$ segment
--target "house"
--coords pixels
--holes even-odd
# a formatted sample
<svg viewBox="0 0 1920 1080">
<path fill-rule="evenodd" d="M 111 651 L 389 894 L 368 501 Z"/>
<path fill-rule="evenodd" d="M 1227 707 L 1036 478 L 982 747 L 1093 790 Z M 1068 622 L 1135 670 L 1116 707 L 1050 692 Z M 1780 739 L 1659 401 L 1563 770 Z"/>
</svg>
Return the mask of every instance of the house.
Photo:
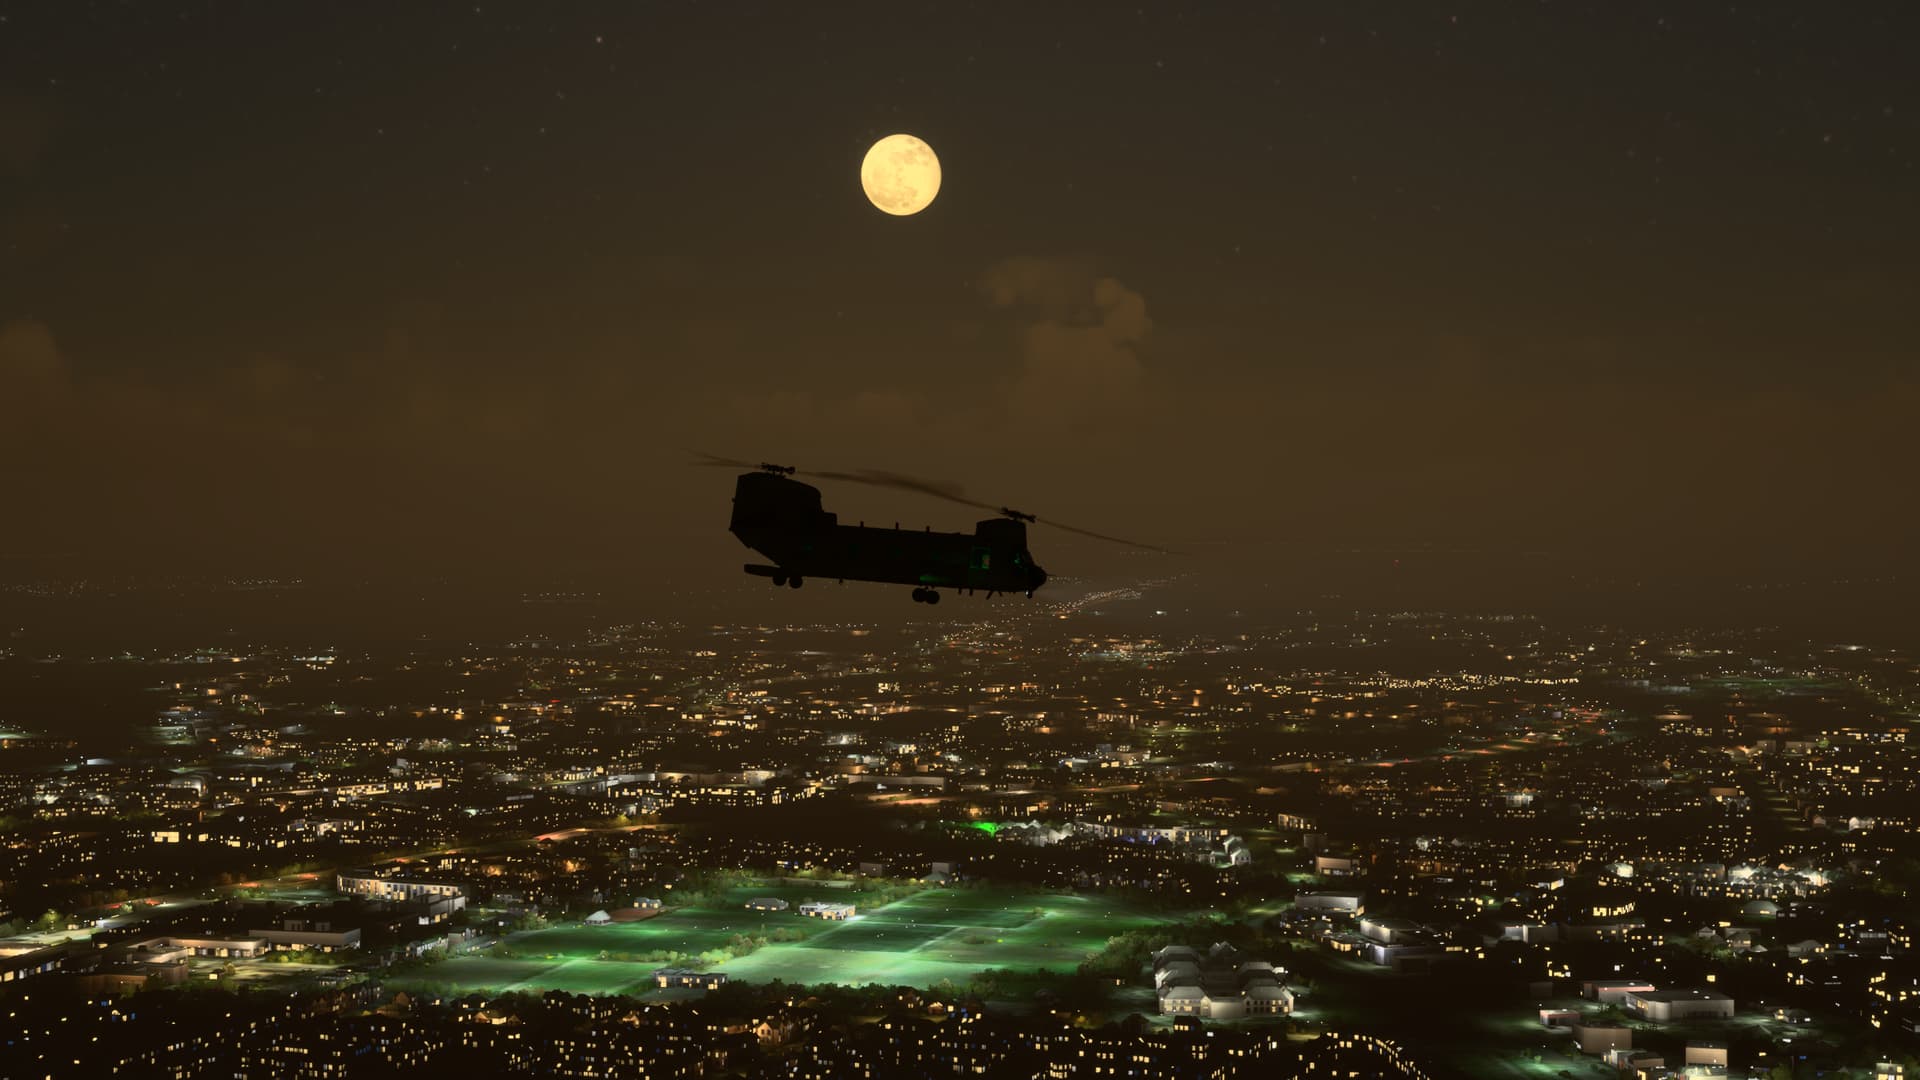
<svg viewBox="0 0 1920 1080">
<path fill-rule="evenodd" d="M 855 913 L 856 909 L 854 904 L 819 902 L 811 902 L 800 905 L 799 912 L 802 916 L 825 919 L 831 921 L 844 921 L 850 919 Z"/>
<path fill-rule="evenodd" d="M 760 911 L 787 911 L 790 907 L 789 902 L 783 899 L 770 897 L 758 897 L 748 900 L 744 906 L 749 910 Z"/>
<path fill-rule="evenodd" d="M 1203 954 L 1189 946 L 1169 946 L 1154 954 L 1154 984 L 1162 1014 L 1228 1020 L 1251 1015 L 1286 1015 L 1292 1012 L 1295 994 L 1281 981 L 1282 972 L 1264 960 L 1245 960 L 1234 947 L 1219 942 Z"/>
<path fill-rule="evenodd" d="M 612 916 L 605 910 L 597 910 L 584 919 L 585 924 L 591 926 L 602 926 L 611 924 L 613 920 Z"/>
<path fill-rule="evenodd" d="M 707 990 L 716 989 L 728 981 L 728 976 L 723 972 L 702 972 L 684 968 L 664 967 L 653 971 L 653 978 L 659 988 L 691 988 Z"/>
<path fill-rule="evenodd" d="M 1202 972 L 1197 960 L 1176 959 L 1162 965 L 1156 964 L 1154 975 L 1156 989 L 1172 985 L 1180 985 L 1190 982 L 1194 985 L 1198 985 Z"/>
<path fill-rule="evenodd" d="M 1174 987 L 1162 992 L 1160 996 L 1160 1009 L 1162 1013 L 1176 1015 L 1192 1015 L 1201 1014 L 1207 1005 L 1205 992 L 1196 985 Z"/>
<path fill-rule="evenodd" d="M 1290 990 L 1277 984 L 1250 985 L 1244 990 L 1245 1010 L 1248 1015 L 1290 1015 L 1294 1005 L 1294 996 Z"/>
</svg>

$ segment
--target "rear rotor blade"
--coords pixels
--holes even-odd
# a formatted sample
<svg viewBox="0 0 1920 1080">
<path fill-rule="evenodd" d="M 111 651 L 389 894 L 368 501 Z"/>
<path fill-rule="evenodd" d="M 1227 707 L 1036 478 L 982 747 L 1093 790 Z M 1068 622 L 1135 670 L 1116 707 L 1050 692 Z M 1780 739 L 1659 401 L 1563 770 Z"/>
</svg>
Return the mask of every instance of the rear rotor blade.
<svg viewBox="0 0 1920 1080">
<path fill-rule="evenodd" d="M 1037 518 L 970 497 L 959 485 L 883 470 L 800 470 L 793 471 L 796 476 L 854 483 L 907 491 L 1019 519 L 1025 519 L 1060 530 L 1120 545 L 1166 554 L 1183 554 L 1169 548 L 1085 529 L 1044 518 Z M 764 464 L 723 457 L 694 450 L 699 459 L 694 465 L 750 469 L 767 468 Z"/>
<path fill-rule="evenodd" d="M 975 508 L 998 512 L 999 508 L 966 495 L 963 488 L 957 485 L 938 482 L 882 470 L 828 471 L 803 471 L 799 474 L 811 477 L 863 484 L 912 492 Z"/>
<path fill-rule="evenodd" d="M 1037 523 L 1060 530 L 1121 545 L 1164 554 L 1185 554 L 1178 551 L 1157 545 L 1097 532 L 1065 524 L 1041 517 Z"/>
<path fill-rule="evenodd" d="M 1172 549 L 1077 527 L 1049 519 L 1036 517 L 969 497 L 960 486 L 882 470 L 832 471 L 815 471 L 801 470 L 798 475 L 860 483 L 909 491 L 1018 519 L 1023 519 L 1075 534 L 1135 548 L 1169 554 L 1180 554 Z"/>
</svg>

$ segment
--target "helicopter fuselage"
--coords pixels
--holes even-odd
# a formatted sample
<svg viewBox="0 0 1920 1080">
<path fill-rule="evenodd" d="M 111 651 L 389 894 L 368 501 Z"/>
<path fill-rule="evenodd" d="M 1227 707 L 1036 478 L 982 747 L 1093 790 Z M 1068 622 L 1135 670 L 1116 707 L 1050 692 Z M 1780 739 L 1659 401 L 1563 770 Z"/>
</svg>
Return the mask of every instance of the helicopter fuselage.
<svg viewBox="0 0 1920 1080">
<path fill-rule="evenodd" d="M 979 521 L 971 534 L 838 524 L 837 516 L 823 509 L 819 489 L 782 475 L 763 471 L 743 474 L 736 483 L 730 531 L 748 547 L 769 559 L 773 565 L 746 565 L 746 572 L 796 587 L 807 577 L 845 581 L 864 581 L 914 586 L 914 599 L 933 603 L 940 589 L 1033 593 L 1047 578 L 1027 550 L 1024 523 L 1006 516 Z"/>
</svg>

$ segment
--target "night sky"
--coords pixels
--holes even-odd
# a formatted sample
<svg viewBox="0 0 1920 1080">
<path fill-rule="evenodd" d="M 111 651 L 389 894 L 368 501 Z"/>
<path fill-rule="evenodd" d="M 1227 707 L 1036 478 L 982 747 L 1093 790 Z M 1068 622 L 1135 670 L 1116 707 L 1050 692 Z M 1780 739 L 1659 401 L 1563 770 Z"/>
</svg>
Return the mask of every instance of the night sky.
<svg viewBox="0 0 1920 1080">
<path fill-rule="evenodd" d="M 729 474 L 686 467 L 690 449 L 818 467 L 901 469 L 1086 526 L 1248 559 L 1323 549 L 1463 550 L 1677 574 L 1699 567 L 1804 577 L 1904 571 L 1920 537 L 1915 417 L 1920 415 L 1920 8 L 1910 3 L 735 3 L 0 3 L 0 434 L 4 572 L 569 573 L 736 577 L 744 552 L 725 531 Z M 929 141 L 946 169 L 938 201 L 914 218 L 882 215 L 861 195 L 858 162 L 872 140 L 901 130 Z M 843 517 L 969 528 L 969 511 L 882 490 L 832 490 Z M 1035 540 L 1058 573 L 1082 542 Z"/>
</svg>

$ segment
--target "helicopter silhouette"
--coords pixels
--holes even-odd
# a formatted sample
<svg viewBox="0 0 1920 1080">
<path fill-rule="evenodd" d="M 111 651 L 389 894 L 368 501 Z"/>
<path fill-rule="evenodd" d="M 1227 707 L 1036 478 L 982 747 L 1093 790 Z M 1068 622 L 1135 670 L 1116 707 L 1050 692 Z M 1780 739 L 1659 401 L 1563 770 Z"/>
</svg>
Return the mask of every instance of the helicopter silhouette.
<svg viewBox="0 0 1920 1080">
<path fill-rule="evenodd" d="M 769 559 L 772 565 L 748 563 L 744 572 L 771 579 L 774 585 L 799 589 L 807 578 L 911 585 L 913 601 L 935 605 L 943 588 L 971 594 L 1025 593 L 1030 599 L 1049 577 L 1027 548 L 1026 526 L 1042 523 L 1078 534 L 1146 550 L 1171 553 L 1168 549 L 1040 519 L 1031 514 L 970 499 L 957 487 L 886 471 L 802 471 L 791 466 L 748 462 L 701 453 L 697 465 L 746 469 L 736 480 L 730 530 L 745 546 Z M 795 476 L 865 484 L 914 492 L 994 512 L 995 516 L 977 522 L 972 533 L 920 531 L 840 524 L 836 515 L 824 509 L 820 490 Z"/>
</svg>

